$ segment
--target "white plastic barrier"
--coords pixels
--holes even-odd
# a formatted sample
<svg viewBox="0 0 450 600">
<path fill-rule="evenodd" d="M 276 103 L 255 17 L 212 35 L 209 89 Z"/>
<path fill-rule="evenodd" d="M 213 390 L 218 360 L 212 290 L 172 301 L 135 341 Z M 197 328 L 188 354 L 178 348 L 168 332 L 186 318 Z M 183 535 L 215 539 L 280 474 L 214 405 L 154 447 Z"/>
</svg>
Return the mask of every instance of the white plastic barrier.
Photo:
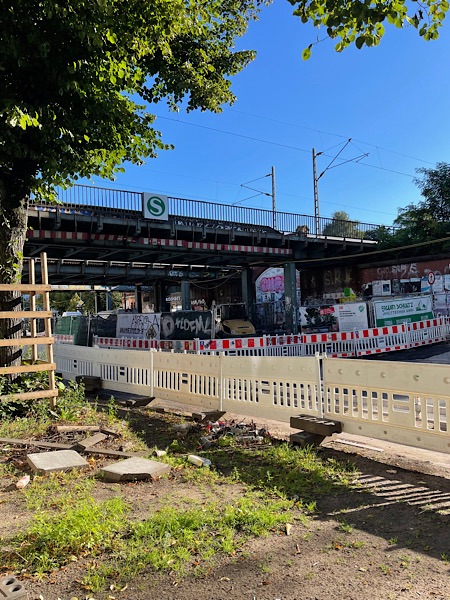
<svg viewBox="0 0 450 600">
<path fill-rule="evenodd" d="M 354 361 L 323 358 L 324 417 L 341 421 L 345 432 L 366 436 L 442 452 L 450 453 L 450 436 L 449 427 L 450 405 L 450 379 L 447 365 L 364 360 Z"/>
<path fill-rule="evenodd" d="M 153 352 L 130 351 L 125 353 L 120 350 L 103 349 L 56 344 L 54 348 L 56 370 L 62 374 L 63 378 L 74 379 L 77 375 L 96 376 L 101 378 L 103 387 L 114 390 L 144 395 L 150 395 L 152 391 L 152 362 Z"/>
<path fill-rule="evenodd" d="M 222 355 L 215 356 L 166 352 L 114 351 L 58 344 L 55 348 L 55 359 L 57 367 L 64 377 L 73 379 L 78 375 L 92 375 L 101 377 L 103 388 L 140 394 L 199 407 L 203 410 L 222 410 L 256 418 L 289 422 L 290 416 L 304 414 L 340 421 L 344 432 L 366 436 L 442 452 L 450 453 L 450 378 L 447 365 L 340 359 L 324 357 L 233 357 Z"/>
</svg>

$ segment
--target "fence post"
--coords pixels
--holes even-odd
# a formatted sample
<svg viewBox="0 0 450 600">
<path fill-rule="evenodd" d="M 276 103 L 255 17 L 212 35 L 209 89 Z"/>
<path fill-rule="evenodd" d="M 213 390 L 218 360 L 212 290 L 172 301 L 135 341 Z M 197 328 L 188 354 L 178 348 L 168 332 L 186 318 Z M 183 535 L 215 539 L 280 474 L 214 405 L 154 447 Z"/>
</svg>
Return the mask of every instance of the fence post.
<svg viewBox="0 0 450 600">
<path fill-rule="evenodd" d="M 408 346 L 408 348 L 412 348 L 413 347 L 412 340 L 412 336 L 411 331 L 412 323 L 405 323 L 404 326 L 405 326 L 406 334 L 406 342 Z"/>
<path fill-rule="evenodd" d="M 150 375 L 149 380 L 150 378 L 149 393 L 150 398 L 154 398 L 154 354 L 155 350 L 154 349 L 150 349 L 149 371 Z"/>
<path fill-rule="evenodd" d="M 324 413 L 324 404 L 323 383 L 323 379 L 321 375 L 324 367 L 323 358 L 320 353 L 315 353 L 316 363 L 316 376 L 317 398 L 319 417 L 323 419 Z"/>
<path fill-rule="evenodd" d="M 224 355 L 223 351 L 218 353 L 219 361 L 219 380 L 218 384 L 219 388 L 219 411 L 223 411 L 224 394 L 223 375 L 223 359 Z"/>
</svg>

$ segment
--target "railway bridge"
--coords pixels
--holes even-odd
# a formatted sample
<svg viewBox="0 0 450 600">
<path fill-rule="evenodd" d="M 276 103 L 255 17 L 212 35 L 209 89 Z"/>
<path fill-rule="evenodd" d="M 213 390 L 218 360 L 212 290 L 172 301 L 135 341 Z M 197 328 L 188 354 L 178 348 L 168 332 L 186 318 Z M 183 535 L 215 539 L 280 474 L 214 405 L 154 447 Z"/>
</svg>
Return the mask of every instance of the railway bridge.
<svg viewBox="0 0 450 600">
<path fill-rule="evenodd" d="M 192 282 L 232 277 L 241 279 L 243 300 L 250 306 L 253 294 L 251 270 L 258 267 L 284 266 L 286 299 L 295 297 L 295 273 L 305 261 L 319 258 L 334 264 L 342 256 L 358 255 L 374 248 L 378 225 L 322 218 L 301 214 L 280 212 L 142 193 L 80 185 L 59 192 L 57 205 L 31 199 L 28 211 L 28 230 L 24 253 L 27 258 L 37 258 L 42 251 L 47 253 L 49 275 L 52 283 L 62 289 L 131 286 L 141 289 L 145 286 L 157 287 L 161 305 L 164 301 L 165 290 L 170 283 L 180 285 L 183 308 L 189 304 L 189 289 Z M 165 205 L 165 215 L 156 217 L 146 209 L 155 199 Z"/>
</svg>

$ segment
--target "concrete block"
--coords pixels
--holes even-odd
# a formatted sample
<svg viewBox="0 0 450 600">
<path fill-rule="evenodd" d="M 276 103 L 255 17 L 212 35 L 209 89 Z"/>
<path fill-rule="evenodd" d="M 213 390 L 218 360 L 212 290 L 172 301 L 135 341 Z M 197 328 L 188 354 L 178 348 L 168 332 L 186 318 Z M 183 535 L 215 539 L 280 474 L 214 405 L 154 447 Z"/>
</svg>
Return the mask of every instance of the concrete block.
<svg viewBox="0 0 450 600">
<path fill-rule="evenodd" d="M 27 598 L 27 593 L 24 587 L 15 577 L 11 576 L 7 576 L 0 579 L 0 600 L 10 600 L 23 598 Z"/>
<path fill-rule="evenodd" d="M 290 442 L 294 445 L 296 445 L 304 448 L 308 446 L 319 446 L 326 436 L 316 434 L 304 431 L 296 433 L 290 435 Z"/>
<path fill-rule="evenodd" d="M 60 450 L 58 451 L 46 452 L 27 455 L 27 462 L 35 473 L 40 474 L 45 474 L 58 471 L 67 471 L 73 469 L 79 469 L 89 467 L 89 463 L 79 454 L 73 450 Z"/>
<path fill-rule="evenodd" d="M 106 481 L 113 482 L 139 480 L 156 480 L 164 474 L 171 471 L 170 465 L 152 460 L 139 457 L 133 457 L 110 465 L 101 469 L 100 472 Z"/>
<path fill-rule="evenodd" d="M 89 391 L 91 392 L 96 391 L 101 389 L 102 385 L 102 381 L 100 377 L 94 376 L 81 375 L 76 377 L 76 383 L 85 385 L 85 391 Z"/>
<path fill-rule="evenodd" d="M 201 422 L 209 421 L 214 422 L 220 419 L 224 415 L 226 411 L 209 411 L 207 412 L 196 412 L 192 413 L 192 418 L 194 421 Z"/>
<path fill-rule="evenodd" d="M 334 433 L 342 433 L 342 424 L 338 421 L 333 421 L 308 415 L 300 415 L 290 417 L 290 426 L 294 429 L 299 429 L 311 433 L 324 436 L 330 436 Z"/>
</svg>

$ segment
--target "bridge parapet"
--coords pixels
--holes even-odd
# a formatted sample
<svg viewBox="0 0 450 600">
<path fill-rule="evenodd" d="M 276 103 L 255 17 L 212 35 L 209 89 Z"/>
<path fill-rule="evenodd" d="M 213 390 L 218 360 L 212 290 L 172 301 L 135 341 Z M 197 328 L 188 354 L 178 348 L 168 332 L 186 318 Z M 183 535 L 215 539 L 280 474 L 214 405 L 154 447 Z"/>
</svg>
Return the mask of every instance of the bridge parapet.
<svg viewBox="0 0 450 600">
<path fill-rule="evenodd" d="M 376 241 L 381 225 L 352 221 L 345 221 L 321 217 L 317 219 L 311 215 L 281 212 L 277 212 L 261 209 L 180 198 L 168 197 L 169 209 L 169 222 L 182 226 L 193 226 L 220 229 L 229 229 L 251 231 L 271 231 L 300 239 L 315 236 Z M 113 216 L 138 220 L 142 217 L 143 193 L 83 185 L 76 185 L 66 190 L 59 190 L 58 195 L 61 204 L 55 205 L 32 200 L 31 205 L 42 209 L 90 215 Z M 276 228 L 272 227 L 276 223 Z"/>
</svg>

